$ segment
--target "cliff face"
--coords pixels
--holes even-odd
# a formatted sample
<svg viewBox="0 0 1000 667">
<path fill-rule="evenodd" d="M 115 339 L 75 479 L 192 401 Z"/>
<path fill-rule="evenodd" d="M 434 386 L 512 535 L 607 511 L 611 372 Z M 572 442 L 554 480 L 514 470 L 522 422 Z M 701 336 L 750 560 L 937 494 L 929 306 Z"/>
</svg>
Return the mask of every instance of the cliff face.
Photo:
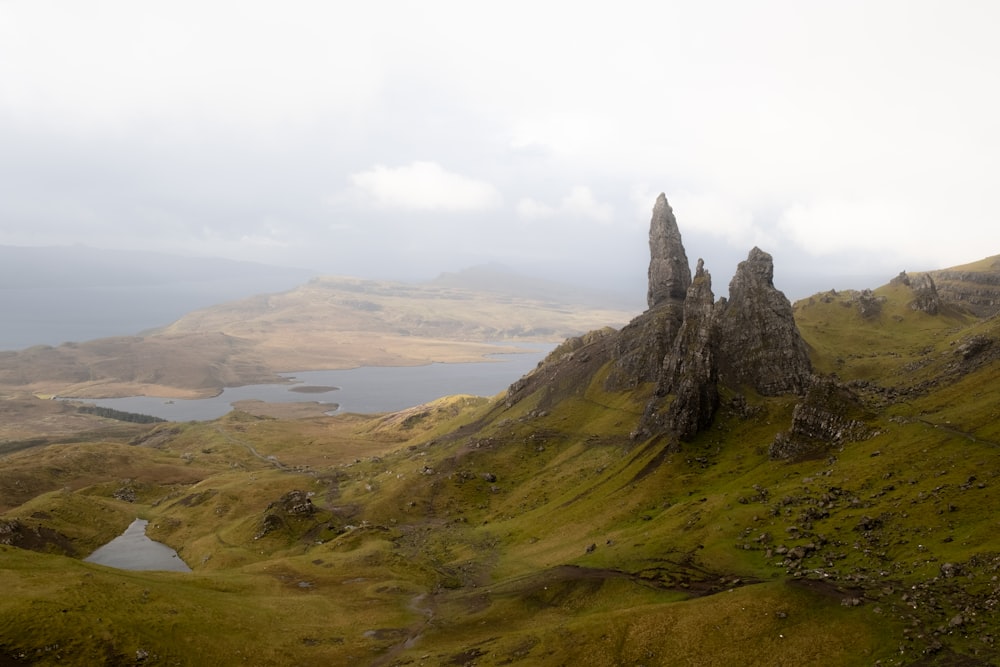
<svg viewBox="0 0 1000 667">
<path fill-rule="evenodd" d="M 664 431 L 675 433 L 682 440 L 689 440 L 700 430 L 710 424 L 719 403 L 717 382 L 718 376 L 714 353 L 715 341 L 713 317 L 714 305 L 710 274 L 704 270 L 703 262 L 699 259 L 695 277 L 687 293 L 684 305 L 683 321 L 670 352 L 663 360 L 657 388 L 644 413 L 639 431 L 646 433 Z"/>
<path fill-rule="evenodd" d="M 993 256 L 972 264 L 929 272 L 936 286 L 936 290 L 942 299 L 962 306 L 980 317 L 990 317 L 1000 312 L 1000 256 Z"/>
</svg>

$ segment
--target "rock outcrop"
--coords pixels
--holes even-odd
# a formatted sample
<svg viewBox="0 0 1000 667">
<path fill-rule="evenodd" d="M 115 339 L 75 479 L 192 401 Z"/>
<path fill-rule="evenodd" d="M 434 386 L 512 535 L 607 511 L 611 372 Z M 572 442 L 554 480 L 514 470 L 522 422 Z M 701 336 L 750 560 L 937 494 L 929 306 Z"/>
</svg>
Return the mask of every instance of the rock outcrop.
<svg viewBox="0 0 1000 667">
<path fill-rule="evenodd" d="M 877 318 L 881 315 L 882 309 L 882 305 L 885 301 L 884 297 L 876 296 L 871 289 L 865 289 L 852 295 L 851 301 L 857 309 L 860 316 L 864 319 L 869 320 Z"/>
<path fill-rule="evenodd" d="M 729 300 L 720 300 L 717 310 L 719 372 L 720 378 L 735 389 L 742 386 L 751 387 L 761 395 L 770 396 L 786 393 L 804 393 L 812 373 L 807 348 L 795 324 L 791 303 L 773 284 L 773 259 L 769 254 L 754 246 L 746 260 L 740 263 L 730 285 Z"/>
<path fill-rule="evenodd" d="M 769 449 L 769 455 L 775 459 L 800 459 L 823 455 L 833 448 L 850 442 L 863 440 L 873 436 L 875 432 L 859 417 L 862 410 L 861 403 L 849 389 L 831 379 L 822 379 L 814 382 L 807 392 L 803 400 L 794 407 L 791 428 L 778 434 Z"/>
<path fill-rule="evenodd" d="M 300 490 L 294 490 L 285 494 L 280 498 L 267 506 L 258 531 L 253 539 L 259 539 L 286 526 L 290 519 L 312 516 L 316 510 L 308 494 Z"/>
<path fill-rule="evenodd" d="M 931 315 L 937 315 L 941 308 L 941 299 L 938 293 L 935 282 L 929 273 L 921 273 L 912 278 L 903 270 L 899 275 L 890 280 L 890 285 L 902 285 L 910 288 L 913 292 L 913 299 L 909 305 L 911 309 L 927 313 Z"/>
<path fill-rule="evenodd" d="M 959 305 L 980 317 L 989 317 L 1000 313 L 1000 256 L 993 256 L 971 265 L 935 271 L 930 273 L 935 283 L 937 292 L 943 301 Z"/>
<path fill-rule="evenodd" d="M 713 350 L 715 342 L 713 320 L 714 298 L 711 287 L 711 276 L 704 268 L 703 261 L 699 258 L 696 273 L 685 299 L 683 321 L 669 354 L 663 359 L 662 370 L 654 396 L 647 406 L 640 427 L 642 432 L 667 431 L 674 433 L 682 440 L 689 440 L 711 422 L 719 403 L 717 376 Z"/>
<path fill-rule="evenodd" d="M 711 424 L 720 402 L 720 387 L 724 386 L 741 395 L 747 388 L 766 396 L 788 393 L 803 393 L 810 383 L 811 369 L 807 349 L 794 322 L 790 301 L 773 285 L 773 262 L 771 256 L 758 248 L 752 249 L 747 260 L 741 263 L 731 283 L 729 298 L 714 302 L 710 275 L 700 259 L 693 280 L 674 214 L 662 193 L 656 201 L 650 225 L 650 251 L 648 309 L 619 331 L 567 342 L 550 355 L 536 370 L 509 388 L 506 403 L 510 407 L 527 395 L 537 395 L 538 409 L 546 409 L 562 396 L 583 394 L 597 373 L 611 361 L 603 386 L 610 391 L 634 389 L 652 382 L 656 386 L 632 434 L 634 438 L 664 436 L 672 440 L 690 440 Z"/>
</svg>

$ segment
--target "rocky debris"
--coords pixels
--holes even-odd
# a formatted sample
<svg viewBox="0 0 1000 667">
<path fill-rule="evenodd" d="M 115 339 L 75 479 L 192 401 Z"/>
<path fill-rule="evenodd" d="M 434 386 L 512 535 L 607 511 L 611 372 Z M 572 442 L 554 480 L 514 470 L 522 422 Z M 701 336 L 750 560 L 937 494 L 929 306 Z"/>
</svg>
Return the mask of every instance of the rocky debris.
<svg viewBox="0 0 1000 667">
<path fill-rule="evenodd" d="M 719 404 L 716 370 L 713 353 L 713 319 L 714 297 L 711 287 L 711 276 L 704 268 L 703 261 L 699 258 L 695 277 L 686 295 L 683 321 L 670 353 L 664 359 L 657 388 L 645 411 L 640 430 L 646 432 L 653 430 L 666 430 L 674 433 L 682 440 L 689 440 L 710 423 Z M 673 400 L 667 403 L 669 394 L 674 394 Z"/>
<path fill-rule="evenodd" d="M 803 393 L 808 387 L 812 372 L 807 349 L 795 323 L 791 303 L 773 284 L 773 259 L 769 254 L 754 246 L 746 260 L 740 263 L 729 287 L 729 300 L 721 299 L 716 308 L 716 320 L 718 331 L 719 378 L 734 388 L 748 385 L 762 395 L 771 396 L 786 393 Z"/>
<path fill-rule="evenodd" d="M 937 381 L 952 378 L 960 378 L 1000 359 L 1000 347 L 993 338 L 980 334 L 974 334 L 963 338 L 955 345 L 952 354 L 956 359 L 947 365 Z"/>
<path fill-rule="evenodd" d="M 311 500 L 306 492 L 298 490 L 294 490 L 285 494 L 277 501 L 273 502 L 268 506 L 267 511 L 277 511 L 290 516 L 307 516 L 311 515 L 315 512 L 315 508 Z"/>
<path fill-rule="evenodd" d="M 660 193 L 655 203 L 650 226 L 649 241 L 651 258 L 648 273 L 648 284 L 647 301 L 649 308 L 653 308 L 663 302 L 683 302 L 692 279 L 689 265 L 674 214 L 664 194 Z"/>
<path fill-rule="evenodd" d="M 964 360 L 972 359 L 984 352 L 992 345 L 993 341 L 989 337 L 982 335 L 974 335 L 962 340 L 962 341 L 956 348 L 954 352 Z"/>
<path fill-rule="evenodd" d="M 875 433 L 865 422 L 854 417 L 862 411 L 860 402 L 850 389 L 831 379 L 815 379 L 803 400 L 794 407 L 791 428 L 778 434 L 770 446 L 769 453 L 772 459 L 796 459 L 823 454 L 834 447 L 872 437 Z"/>
<path fill-rule="evenodd" d="M 269 504 L 266 509 L 260 528 L 253 538 L 258 539 L 285 526 L 287 518 L 310 517 L 315 513 L 316 509 L 306 492 L 299 490 L 294 490 L 285 494 L 279 499 Z"/>
<path fill-rule="evenodd" d="M 130 503 L 135 503 L 138 496 L 138 491 L 134 480 L 130 479 L 122 480 L 121 486 L 113 492 L 113 497 L 119 500 Z"/>
<path fill-rule="evenodd" d="M 865 289 L 860 292 L 853 294 L 851 300 L 854 304 L 862 318 L 867 319 L 873 319 L 881 314 L 882 305 L 885 301 L 885 297 L 876 297 L 871 289 Z"/>
</svg>

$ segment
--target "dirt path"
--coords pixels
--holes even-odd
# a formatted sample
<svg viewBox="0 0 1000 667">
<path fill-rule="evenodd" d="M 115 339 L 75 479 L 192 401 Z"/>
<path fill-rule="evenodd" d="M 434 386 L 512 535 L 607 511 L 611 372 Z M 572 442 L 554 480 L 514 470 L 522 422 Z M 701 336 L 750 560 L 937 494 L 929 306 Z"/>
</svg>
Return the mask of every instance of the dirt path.
<svg viewBox="0 0 1000 667">
<path fill-rule="evenodd" d="M 259 453 L 252 444 L 244 440 L 237 438 L 217 425 L 212 428 L 230 443 L 240 446 L 245 447 L 251 455 L 267 463 L 280 470 L 287 471 L 291 470 L 274 456 L 265 456 Z"/>
</svg>

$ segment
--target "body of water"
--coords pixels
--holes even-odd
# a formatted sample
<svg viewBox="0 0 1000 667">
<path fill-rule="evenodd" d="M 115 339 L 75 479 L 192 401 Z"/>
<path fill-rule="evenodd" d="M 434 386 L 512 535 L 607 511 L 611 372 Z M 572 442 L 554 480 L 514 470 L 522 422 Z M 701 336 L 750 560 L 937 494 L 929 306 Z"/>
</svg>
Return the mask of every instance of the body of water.
<svg viewBox="0 0 1000 667">
<path fill-rule="evenodd" d="M 136 518 L 123 534 L 93 552 L 85 561 L 125 570 L 156 570 L 190 572 L 190 568 L 178 555 L 175 550 L 161 543 L 152 540 L 146 536 L 145 532 L 148 521 Z"/>
<path fill-rule="evenodd" d="M 150 415 L 173 421 L 211 420 L 230 412 L 233 402 L 244 400 L 259 400 L 267 402 L 317 402 L 330 404 L 331 411 L 366 413 L 391 412 L 422 404 L 444 396 L 459 394 L 493 396 L 503 391 L 511 384 L 537 366 L 538 362 L 554 347 L 550 344 L 538 344 L 522 353 L 493 355 L 492 361 L 465 363 L 438 363 L 409 367 L 363 367 L 347 370 L 309 371 L 284 374 L 292 381 L 287 384 L 269 384 L 227 388 L 217 396 L 205 399 L 171 400 L 142 396 L 88 401 L 100 406 L 123 411 Z"/>
</svg>

